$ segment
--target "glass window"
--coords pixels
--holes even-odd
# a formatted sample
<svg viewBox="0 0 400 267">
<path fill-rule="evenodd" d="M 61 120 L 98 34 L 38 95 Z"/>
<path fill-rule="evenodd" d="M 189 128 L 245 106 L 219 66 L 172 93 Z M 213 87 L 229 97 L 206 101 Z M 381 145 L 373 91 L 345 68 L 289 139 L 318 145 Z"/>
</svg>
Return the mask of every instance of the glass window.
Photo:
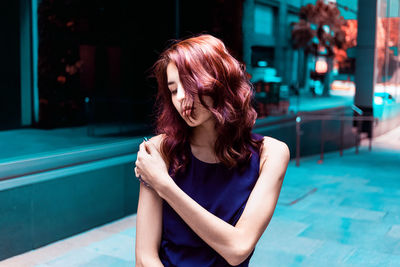
<svg viewBox="0 0 400 267">
<path fill-rule="evenodd" d="M 399 98 L 400 92 L 400 75 L 399 52 L 399 47 L 400 13 L 398 1 L 387 1 L 379 0 L 378 5 L 377 32 L 376 37 L 376 56 L 375 73 L 376 77 L 375 94 L 375 104 L 390 104 L 394 102 L 400 102 Z M 380 100 L 381 97 L 384 101 Z"/>
<path fill-rule="evenodd" d="M 268 6 L 258 4 L 257 3 L 255 7 L 254 22 L 254 29 L 255 33 L 259 34 L 268 35 L 273 35 L 274 21 L 274 15 L 273 8 Z"/>
<path fill-rule="evenodd" d="M 166 2 L 160 2 L 157 9 L 152 9 L 152 3 L 120 0 L 110 1 L 79 0 L 59 1 L 41 0 L 38 5 L 38 80 L 39 102 L 39 128 L 54 128 L 80 126 L 88 126 L 90 135 L 120 136 L 125 135 L 143 135 L 151 131 L 153 120 L 152 116 L 156 90 L 155 80 L 149 78 L 151 67 L 166 44 L 165 40 L 173 38 L 175 33 L 174 6 Z M 134 13 L 148 11 L 146 16 L 139 16 Z M 156 34 L 153 25 L 158 25 Z"/>
</svg>

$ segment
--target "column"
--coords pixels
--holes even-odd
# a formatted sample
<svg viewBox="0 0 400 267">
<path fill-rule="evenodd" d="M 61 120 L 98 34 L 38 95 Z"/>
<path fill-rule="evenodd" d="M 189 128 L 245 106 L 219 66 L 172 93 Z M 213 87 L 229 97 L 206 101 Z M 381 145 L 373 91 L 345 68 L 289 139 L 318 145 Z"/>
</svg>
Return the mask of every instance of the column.
<svg viewBox="0 0 400 267">
<path fill-rule="evenodd" d="M 376 29 L 377 7 L 377 0 L 364 0 L 358 2 L 358 11 L 357 15 L 358 19 L 358 30 L 356 54 L 356 67 L 355 74 L 356 92 L 354 100 L 354 104 L 366 113 L 372 114 L 373 98 L 375 79 L 374 67 L 375 65 L 375 49 Z"/>
<path fill-rule="evenodd" d="M 287 29 L 288 31 L 287 22 L 287 0 L 281 0 L 279 5 L 278 16 L 278 28 L 277 26 L 278 31 L 276 35 L 277 36 L 275 55 L 275 64 L 277 71 L 278 76 L 282 77 L 283 82 L 285 82 L 283 78 L 287 77 L 284 73 L 286 60 L 285 53 L 285 49 L 287 45 Z"/>
<path fill-rule="evenodd" d="M 373 116 L 373 99 L 376 74 L 374 70 L 376 62 L 375 55 L 376 26 L 377 16 L 377 0 L 365 0 L 358 2 L 358 11 L 357 15 L 358 19 L 358 33 L 357 40 L 355 76 L 356 91 L 354 99 L 354 104 L 363 111 L 363 116 Z M 361 130 L 368 133 L 368 137 L 372 135 L 372 123 L 366 121 L 361 123 L 362 126 Z"/>
</svg>

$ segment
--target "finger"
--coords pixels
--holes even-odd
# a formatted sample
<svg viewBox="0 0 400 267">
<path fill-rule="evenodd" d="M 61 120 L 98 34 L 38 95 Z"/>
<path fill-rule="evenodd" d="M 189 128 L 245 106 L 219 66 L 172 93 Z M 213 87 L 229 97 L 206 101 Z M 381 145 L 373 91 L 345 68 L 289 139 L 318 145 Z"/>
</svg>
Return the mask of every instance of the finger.
<svg viewBox="0 0 400 267">
<path fill-rule="evenodd" d="M 134 168 L 135 176 L 138 177 L 137 167 Z"/>
<path fill-rule="evenodd" d="M 139 151 L 137 153 L 137 159 L 136 163 L 140 163 L 141 159 L 142 160 L 146 153 L 144 152 L 145 150 L 144 145 L 141 144 L 139 147 Z"/>
<path fill-rule="evenodd" d="M 142 142 L 139 146 L 139 152 L 145 150 L 144 146 L 144 142 Z"/>
<path fill-rule="evenodd" d="M 146 152 L 148 155 L 149 152 L 146 148 L 146 142 L 142 142 L 139 147 L 140 148 L 139 151 Z"/>
<path fill-rule="evenodd" d="M 147 184 L 146 179 L 147 178 L 138 171 L 138 174 L 137 179 L 141 182 L 145 184 Z"/>
<path fill-rule="evenodd" d="M 147 179 L 145 175 L 141 174 L 140 175 L 140 171 L 138 176 L 139 177 L 137 177 L 139 181 L 145 184 L 149 184 L 147 182 Z"/>
<path fill-rule="evenodd" d="M 153 150 L 152 152 L 151 146 L 151 142 L 146 142 L 145 141 L 144 146 L 146 150 L 149 154 L 152 154 Z"/>
<path fill-rule="evenodd" d="M 146 147 L 150 154 L 158 153 L 158 150 L 153 142 L 149 141 L 145 143 L 145 147 Z"/>
</svg>

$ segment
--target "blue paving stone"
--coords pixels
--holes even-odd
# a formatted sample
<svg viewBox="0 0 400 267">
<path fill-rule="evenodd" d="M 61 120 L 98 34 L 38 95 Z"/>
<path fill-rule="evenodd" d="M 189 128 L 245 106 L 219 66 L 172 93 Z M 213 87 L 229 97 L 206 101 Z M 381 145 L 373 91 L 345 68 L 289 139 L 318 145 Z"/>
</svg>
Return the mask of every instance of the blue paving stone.
<svg viewBox="0 0 400 267">
<path fill-rule="evenodd" d="M 310 254 L 311 258 L 319 258 L 324 260 L 325 261 L 330 263 L 331 265 L 335 264 L 342 264 L 348 258 L 356 251 L 356 247 L 351 245 L 346 245 L 338 242 L 332 241 L 325 241 L 322 246 L 316 249 L 313 254 Z"/>
<path fill-rule="evenodd" d="M 391 229 L 388 231 L 387 235 L 390 237 L 395 238 L 400 240 L 400 225 L 392 225 Z"/>
<path fill-rule="evenodd" d="M 69 252 L 51 261 L 44 263 L 47 265 L 53 267 L 79 266 L 83 266 L 94 259 L 101 256 L 101 254 L 90 250 L 86 248 L 81 248 Z"/>
<path fill-rule="evenodd" d="M 293 266 L 310 267 L 335 267 L 358 267 L 357 265 L 353 265 L 344 263 L 338 263 L 334 261 L 332 261 L 326 258 L 318 257 L 308 257 L 304 259 L 304 261 L 297 265 L 293 265 Z"/>
<path fill-rule="evenodd" d="M 400 253 L 400 249 L 399 251 L 400 245 L 400 240 L 399 238 L 395 238 L 386 236 L 378 240 L 381 242 L 376 245 L 376 251 L 382 252 L 383 253 L 387 253 L 395 255 L 399 255 Z"/>
<path fill-rule="evenodd" d="M 136 227 L 131 227 L 133 228 L 130 228 L 119 233 L 119 234 L 123 235 L 127 235 L 127 236 L 135 238 L 136 236 Z"/>
<path fill-rule="evenodd" d="M 134 261 L 127 261 L 117 258 L 109 256 L 102 255 L 102 256 L 97 257 L 90 261 L 84 264 L 79 266 L 80 267 L 132 267 L 136 264 L 135 263 Z"/>
<path fill-rule="evenodd" d="M 261 249 L 270 251 L 290 253 L 293 254 L 305 256 L 311 255 L 315 250 L 323 244 L 323 241 L 316 239 L 309 238 L 305 237 L 290 237 L 283 235 L 279 238 L 272 238 L 264 237 L 260 238 L 260 242 L 257 246 Z"/>
<path fill-rule="evenodd" d="M 359 249 L 350 257 L 346 260 L 347 265 L 348 264 L 353 264 L 357 266 L 393 266 L 397 266 L 398 267 L 400 263 L 400 255 L 396 255 L 381 253 L 371 250 L 365 250 Z"/>
<path fill-rule="evenodd" d="M 394 246 L 392 254 L 396 255 L 400 255 L 400 242 L 399 242 Z"/>
<path fill-rule="evenodd" d="M 381 221 L 386 214 L 386 212 L 384 211 L 378 211 L 365 209 L 361 208 L 357 208 L 352 218 L 360 220 L 380 221 Z"/>
<path fill-rule="evenodd" d="M 119 234 L 115 234 L 110 237 L 101 241 L 92 244 L 87 247 L 87 249 L 95 252 L 101 254 L 116 257 L 123 260 L 127 261 L 131 261 L 134 257 L 134 238 Z"/>
<path fill-rule="evenodd" d="M 385 217 L 383 218 L 382 222 L 393 225 L 394 224 L 398 224 L 400 221 L 400 206 L 398 205 L 396 206 L 391 206 L 387 207 L 388 212 L 387 213 Z"/>
<path fill-rule="evenodd" d="M 260 267 L 269 266 L 273 267 L 277 266 L 300 266 L 301 262 L 305 259 L 305 256 L 292 254 L 284 252 L 278 251 L 280 252 L 270 251 L 266 250 L 257 248 L 254 253 L 250 261 L 249 266 L 252 267 Z"/>
<path fill-rule="evenodd" d="M 383 238 L 389 229 L 390 226 L 379 222 L 373 223 L 366 221 L 333 216 L 335 215 L 329 215 L 313 218 L 309 218 L 308 220 L 313 222 L 310 227 L 299 235 L 302 236 L 338 242 L 344 244 L 362 246 L 369 246 L 371 242 L 377 241 L 378 239 Z"/>
<path fill-rule="evenodd" d="M 305 230 L 310 225 L 291 220 L 285 219 L 278 217 L 273 217 L 268 226 L 262 237 L 266 242 L 267 244 L 267 240 L 278 239 L 278 240 L 283 238 L 287 239 L 289 238 L 293 238 L 297 236 Z"/>
<path fill-rule="evenodd" d="M 383 211 L 387 210 L 386 201 L 383 200 L 382 195 L 384 194 L 351 194 L 353 195 L 346 196 L 346 197 L 341 203 L 341 205 L 346 206 L 350 206 L 356 208 L 361 208 L 375 210 Z"/>
<path fill-rule="evenodd" d="M 348 206 L 333 206 L 335 205 L 327 206 L 326 204 L 317 202 L 311 203 L 305 207 L 301 207 L 301 209 L 306 209 L 312 212 L 317 213 L 321 216 L 330 215 L 334 215 L 340 217 L 355 219 L 375 221 L 380 221 L 387 213 L 383 211 L 378 211 L 359 208 L 355 208 Z"/>
<path fill-rule="evenodd" d="M 312 192 L 314 188 L 312 187 L 301 187 L 285 186 L 281 191 L 280 196 L 278 200 L 278 204 L 281 205 L 290 205 L 306 197 Z"/>
<path fill-rule="evenodd" d="M 272 219 L 283 219 L 287 220 L 290 218 L 291 221 L 301 221 L 305 218 L 309 216 L 312 213 L 304 210 L 300 210 L 295 206 L 286 206 L 278 205 L 276 208 Z"/>
</svg>

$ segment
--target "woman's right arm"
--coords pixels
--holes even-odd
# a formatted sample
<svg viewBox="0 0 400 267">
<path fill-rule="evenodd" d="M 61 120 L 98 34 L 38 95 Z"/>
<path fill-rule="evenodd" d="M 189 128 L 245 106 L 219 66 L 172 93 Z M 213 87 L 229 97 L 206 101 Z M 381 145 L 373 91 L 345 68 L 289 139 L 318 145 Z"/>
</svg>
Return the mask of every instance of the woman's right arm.
<svg viewBox="0 0 400 267">
<path fill-rule="evenodd" d="M 163 266 L 159 258 L 158 252 L 160 247 L 162 226 L 162 200 L 156 192 L 140 183 L 140 188 L 138 208 L 137 213 L 136 236 L 136 245 L 135 249 L 136 267 L 146 266 Z"/>
</svg>

